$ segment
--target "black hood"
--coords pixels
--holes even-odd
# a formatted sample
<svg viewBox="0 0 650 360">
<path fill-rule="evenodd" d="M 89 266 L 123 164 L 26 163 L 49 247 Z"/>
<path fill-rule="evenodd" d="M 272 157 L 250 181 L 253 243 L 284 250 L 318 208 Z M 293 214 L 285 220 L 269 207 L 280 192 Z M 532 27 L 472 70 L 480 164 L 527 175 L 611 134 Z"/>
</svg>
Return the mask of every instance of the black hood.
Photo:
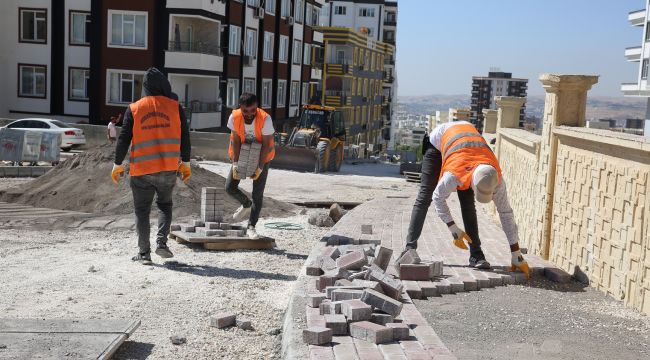
<svg viewBox="0 0 650 360">
<path fill-rule="evenodd" d="M 171 86 L 166 76 L 156 68 L 154 67 L 148 69 L 144 76 L 143 83 L 142 96 L 165 96 L 169 98 L 173 98 Z"/>
</svg>

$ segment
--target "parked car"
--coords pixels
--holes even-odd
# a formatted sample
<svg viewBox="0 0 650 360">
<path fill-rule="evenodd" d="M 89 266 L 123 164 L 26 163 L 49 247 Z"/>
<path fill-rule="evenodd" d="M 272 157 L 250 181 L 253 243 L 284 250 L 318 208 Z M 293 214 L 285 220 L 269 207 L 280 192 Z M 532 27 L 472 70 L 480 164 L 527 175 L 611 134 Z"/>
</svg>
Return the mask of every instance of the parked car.
<svg viewBox="0 0 650 360">
<path fill-rule="evenodd" d="M 56 120 L 41 118 L 27 118 L 17 120 L 7 125 L 6 128 L 20 130 L 44 132 L 60 133 L 62 138 L 61 143 L 61 149 L 64 151 L 69 151 L 73 148 L 79 147 L 86 144 L 85 136 L 82 130 L 60 121 Z"/>
</svg>

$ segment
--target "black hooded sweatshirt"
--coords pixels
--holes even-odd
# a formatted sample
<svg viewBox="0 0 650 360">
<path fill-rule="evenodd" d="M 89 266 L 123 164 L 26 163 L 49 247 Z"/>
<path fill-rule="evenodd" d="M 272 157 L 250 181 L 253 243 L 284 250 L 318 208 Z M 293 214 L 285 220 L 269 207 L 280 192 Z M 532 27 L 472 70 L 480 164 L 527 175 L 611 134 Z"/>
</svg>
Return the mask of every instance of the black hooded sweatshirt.
<svg viewBox="0 0 650 360">
<path fill-rule="evenodd" d="M 171 86 L 165 75 L 155 68 L 149 68 L 144 76 L 142 96 L 165 96 L 171 99 L 177 100 L 178 98 L 171 90 Z M 133 132 L 133 117 L 130 108 L 128 106 L 123 117 L 123 123 L 121 131 L 117 141 L 115 155 L 115 164 L 121 165 L 128 152 L 132 140 Z M 190 135 L 184 111 L 179 104 L 179 112 L 181 123 L 181 134 L 180 155 L 182 162 L 189 162 L 191 153 Z"/>
</svg>

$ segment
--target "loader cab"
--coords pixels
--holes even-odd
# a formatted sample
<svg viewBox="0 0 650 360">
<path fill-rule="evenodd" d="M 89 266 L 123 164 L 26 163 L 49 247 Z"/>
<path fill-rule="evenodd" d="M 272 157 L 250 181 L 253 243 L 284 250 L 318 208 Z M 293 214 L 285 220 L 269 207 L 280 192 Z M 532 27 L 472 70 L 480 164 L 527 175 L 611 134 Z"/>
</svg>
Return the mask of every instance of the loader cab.
<svg viewBox="0 0 650 360">
<path fill-rule="evenodd" d="M 342 113 L 332 108 L 311 105 L 304 107 L 298 128 L 303 129 L 320 129 L 321 133 L 320 137 L 326 138 L 345 137 L 345 126 Z"/>
</svg>

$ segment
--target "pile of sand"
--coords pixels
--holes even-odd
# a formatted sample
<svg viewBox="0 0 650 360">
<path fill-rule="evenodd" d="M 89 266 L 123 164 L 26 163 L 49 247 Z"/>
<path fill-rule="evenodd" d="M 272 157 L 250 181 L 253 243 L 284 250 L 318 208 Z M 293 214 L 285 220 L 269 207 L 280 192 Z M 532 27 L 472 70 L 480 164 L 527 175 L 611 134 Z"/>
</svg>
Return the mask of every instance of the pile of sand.
<svg viewBox="0 0 650 360">
<path fill-rule="evenodd" d="M 39 207 L 95 213 L 107 215 L 111 214 L 120 215 L 133 213 L 133 202 L 128 176 L 122 179 L 119 185 L 113 184 L 110 178 L 114 157 L 114 146 L 106 145 L 78 155 L 63 162 L 44 175 L 30 182 L 0 192 L 0 201 L 21 203 Z M 174 217 L 181 217 L 200 214 L 201 187 L 215 187 L 224 191 L 225 178 L 216 174 L 193 165 L 192 176 L 186 185 L 179 178 L 174 193 Z M 281 217 L 293 215 L 296 206 L 265 197 L 262 216 L 269 217 Z M 224 193 L 226 200 L 224 204 L 226 214 L 233 212 L 240 204 Z"/>
</svg>

